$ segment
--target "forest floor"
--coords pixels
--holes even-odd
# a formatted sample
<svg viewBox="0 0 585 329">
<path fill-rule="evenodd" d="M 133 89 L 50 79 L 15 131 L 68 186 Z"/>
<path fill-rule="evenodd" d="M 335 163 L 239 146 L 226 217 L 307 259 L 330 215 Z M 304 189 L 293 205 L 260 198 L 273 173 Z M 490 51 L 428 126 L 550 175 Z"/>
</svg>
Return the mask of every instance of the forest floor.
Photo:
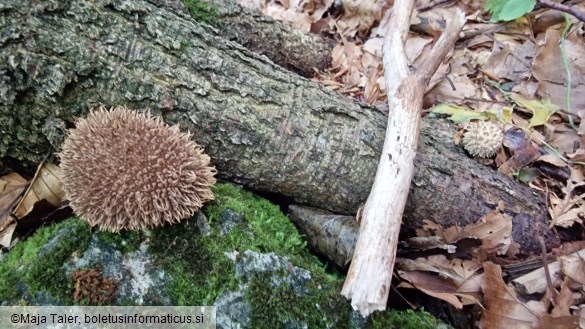
<svg viewBox="0 0 585 329">
<path fill-rule="evenodd" d="M 411 32 L 405 44 L 409 64 L 413 67 L 428 54 L 433 43 L 441 33 L 447 12 L 459 7 L 466 15 L 467 22 L 453 51 L 432 78 L 425 96 L 423 115 L 448 117 L 460 130 L 452 137 L 455 144 L 463 144 L 472 122 L 488 121 L 504 133 L 495 155 L 486 159 L 477 157 L 478 161 L 522 182 L 546 196 L 551 230 L 558 235 L 557 228 L 567 228 L 582 236 L 585 210 L 585 138 L 585 33 L 583 21 L 557 10 L 540 7 L 519 18 L 506 22 L 493 22 L 481 1 L 418 1 L 411 22 Z M 483 329 L 527 325 L 531 327 L 564 327 L 585 326 L 585 264 L 583 260 L 585 241 L 567 241 L 558 248 L 522 259 L 515 257 L 515 242 L 510 239 L 511 222 L 496 209 L 467 227 L 445 227 L 429 222 L 426 230 L 420 230 L 419 237 L 441 236 L 443 243 L 451 244 L 465 238 L 479 238 L 482 242 L 469 259 L 461 259 L 445 253 L 418 258 L 407 266 L 398 264 L 399 287 L 414 288 L 461 308 L 467 305 L 482 305 L 480 325 Z M 330 89 L 394 115 L 387 105 L 383 75 L 382 48 L 392 8 L 386 1 L 282 1 L 238 0 L 242 6 L 253 8 L 305 31 L 318 34 L 334 42 L 331 68 L 315 72 L 313 79 Z M 524 265 L 535 261 L 541 264 L 534 272 L 514 278 L 502 274 L 501 265 Z M 585 4 L 567 2 L 567 6 L 582 14 Z"/>
</svg>

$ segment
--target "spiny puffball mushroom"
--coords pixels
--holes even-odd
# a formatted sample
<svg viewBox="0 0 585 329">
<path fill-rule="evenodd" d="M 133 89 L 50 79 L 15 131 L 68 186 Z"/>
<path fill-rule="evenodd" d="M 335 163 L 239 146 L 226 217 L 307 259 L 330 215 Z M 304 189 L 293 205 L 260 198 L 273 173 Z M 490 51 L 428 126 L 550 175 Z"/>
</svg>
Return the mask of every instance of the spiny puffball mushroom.
<svg viewBox="0 0 585 329">
<path fill-rule="evenodd" d="M 488 158 L 494 156 L 501 147 L 503 140 L 503 134 L 501 129 L 497 124 L 487 121 L 479 121 L 477 122 L 471 123 L 466 126 L 466 131 L 463 136 L 462 141 L 463 146 L 471 155 L 483 158 Z"/>
<path fill-rule="evenodd" d="M 102 107 L 76 122 L 76 128 L 69 131 L 59 154 L 61 161 L 65 193 L 74 212 L 84 219 L 92 226 L 98 225 L 103 230 L 117 232 L 123 229 L 132 230 L 154 227 L 168 223 L 175 223 L 194 214 L 205 202 L 214 199 L 211 188 L 215 182 L 216 169 L 210 166 L 210 157 L 204 153 L 202 148 L 190 139 L 191 135 L 180 131 L 178 126 L 169 127 L 158 117 L 151 116 L 149 112 L 135 112 L 122 106 L 107 110 Z"/>
</svg>

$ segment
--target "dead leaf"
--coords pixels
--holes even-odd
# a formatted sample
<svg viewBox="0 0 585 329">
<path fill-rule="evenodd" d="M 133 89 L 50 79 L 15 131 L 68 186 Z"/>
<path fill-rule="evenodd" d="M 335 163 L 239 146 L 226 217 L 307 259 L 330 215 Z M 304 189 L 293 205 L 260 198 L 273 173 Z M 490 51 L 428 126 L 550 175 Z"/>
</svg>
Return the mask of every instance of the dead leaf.
<svg viewBox="0 0 585 329">
<path fill-rule="evenodd" d="M 581 257 L 579 253 L 575 253 L 573 254 L 559 257 L 562 272 L 566 277 L 570 278 L 574 281 L 579 283 L 585 286 L 585 259 Z"/>
<path fill-rule="evenodd" d="M 451 105 L 445 103 L 441 103 L 433 107 L 431 111 L 433 113 L 437 113 L 450 115 L 449 119 L 455 123 L 463 123 L 475 119 L 485 120 L 489 118 L 483 113 L 472 110 L 467 109 L 463 107 Z"/>
<path fill-rule="evenodd" d="M 567 276 L 561 285 L 561 289 L 555 301 L 555 306 L 551 313 L 552 316 L 556 317 L 568 315 L 571 315 L 570 307 L 573 303 L 573 299 L 572 292 L 570 288 L 570 280 Z"/>
<path fill-rule="evenodd" d="M 464 282 L 465 278 L 464 278 L 452 269 L 452 266 L 445 256 L 441 255 L 434 256 L 430 256 L 427 258 L 420 258 L 415 260 L 403 258 L 397 258 L 396 262 L 400 269 L 411 272 L 415 271 L 428 272 L 438 274 L 440 278 L 447 280 L 456 287 L 460 285 Z"/>
<path fill-rule="evenodd" d="M 581 162 L 581 163 L 585 162 L 585 151 L 583 148 L 579 148 L 575 153 L 571 153 L 566 155 L 571 159 L 571 161 L 576 163 Z"/>
<path fill-rule="evenodd" d="M 480 288 L 478 278 L 475 273 L 480 267 L 478 263 L 474 261 L 457 259 L 450 260 L 443 255 L 433 255 L 426 258 L 419 258 L 415 260 L 401 258 L 397 258 L 396 263 L 399 270 L 400 277 L 409 282 L 409 284 L 403 283 L 400 287 L 405 287 L 418 289 L 427 294 L 444 300 L 457 307 L 472 304 L 479 304 L 480 297 L 479 294 Z"/>
<path fill-rule="evenodd" d="M 0 231 L 4 229 L 10 222 L 10 212 L 17 203 L 20 195 L 26 187 L 28 181 L 18 174 L 13 172 L 1 177 L 0 178 Z"/>
<path fill-rule="evenodd" d="M 516 39 L 497 32 L 494 36 L 495 40 L 492 52 L 483 69 L 498 80 L 503 78 L 512 79 L 517 82 L 530 78 L 532 74 L 531 69 L 531 63 L 529 59 L 534 58 L 535 52 L 534 43 L 527 40 Z"/>
<path fill-rule="evenodd" d="M 12 172 L 4 176 L 0 177 L 0 244 L 4 247 L 9 248 L 11 244 L 13 234 L 16 226 L 15 222 L 15 218 L 11 217 L 11 211 L 17 203 L 21 194 L 25 189 L 28 182 L 23 177 L 16 173 Z"/>
<path fill-rule="evenodd" d="M 560 157 L 554 154 L 546 154 L 541 156 L 535 161 L 538 161 L 545 162 L 557 167 L 566 167 L 567 163 L 563 161 Z"/>
<path fill-rule="evenodd" d="M 345 0 L 343 3 L 344 15 L 337 19 L 341 22 L 345 23 L 345 29 L 340 31 L 344 36 L 353 37 L 359 33 L 363 33 L 371 29 L 373 25 L 381 20 L 383 12 L 383 7 L 386 1 L 376 0 Z"/>
<path fill-rule="evenodd" d="M 45 163 L 38 168 L 36 173 L 21 198 L 16 199 L 26 187 L 27 181 L 16 173 L 12 173 L 4 177 L 0 178 L 0 244 L 9 249 L 13 243 L 13 236 L 16 229 L 21 230 L 21 228 L 27 231 L 36 228 L 42 224 L 47 220 L 54 220 L 71 214 L 70 208 L 66 207 L 61 207 L 64 197 L 64 193 L 60 176 L 60 170 L 55 164 Z"/>
<path fill-rule="evenodd" d="M 473 304 L 469 301 L 475 301 L 474 303 L 479 305 L 483 307 L 481 302 L 482 298 L 481 287 L 483 284 L 483 279 L 484 273 L 475 274 L 469 278 L 461 285 L 457 289 L 458 295 L 463 298 L 461 302 L 465 305 Z"/>
<path fill-rule="evenodd" d="M 513 154 L 510 158 L 499 167 L 498 170 L 507 175 L 511 175 L 517 173 L 524 167 L 531 163 L 541 156 L 537 146 L 534 145 L 526 136 L 525 132 L 520 129 L 508 129 L 504 135 L 504 146 L 509 152 Z"/>
<path fill-rule="evenodd" d="M 400 277 L 409 282 L 411 286 L 425 293 L 426 294 L 446 301 L 458 308 L 462 308 L 464 306 L 456 295 L 456 286 L 434 275 L 428 273 L 417 271 L 408 272 L 404 271 L 398 271 Z M 401 284 L 399 287 L 409 287 L 409 286 Z"/>
<path fill-rule="evenodd" d="M 538 82 L 538 95 L 542 98 L 550 99 L 554 103 L 564 107 L 566 95 L 567 75 L 562 59 L 562 55 L 560 45 L 560 36 L 565 24 L 560 24 L 548 29 L 536 37 L 539 46 L 533 64 L 533 74 Z M 565 48 L 567 53 L 569 67 L 572 77 L 570 92 L 571 102 L 572 109 L 564 109 L 569 111 L 583 109 L 585 109 L 585 100 L 582 96 L 585 92 L 585 60 L 583 54 L 585 51 L 585 40 L 577 33 L 578 29 L 575 29 L 567 35 Z"/>
<path fill-rule="evenodd" d="M 572 192 L 577 188 L 585 185 L 583 175 L 580 170 L 570 167 L 571 171 L 571 178 L 567 180 L 566 186 L 563 189 L 564 195 L 561 199 L 555 192 L 550 192 L 549 197 L 550 205 L 548 209 L 551 219 L 550 227 L 556 226 L 565 227 L 570 227 L 576 222 L 583 223 L 583 218 L 585 218 L 585 193 L 580 194 Z"/>
<path fill-rule="evenodd" d="M 541 323 L 539 328 L 548 329 L 566 329 L 579 328 L 583 328 L 583 326 L 579 327 L 579 315 L 569 315 L 559 316 L 545 315 L 540 319 Z"/>
<path fill-rule="evenodd" d="M 436 83 L 432 88 L 425 96 L 425 103 L 429 103 L 432 105 L 439 103 L 446 103 L 461 104 L 465 98 L 480 98 L 480 94 L 467 74 L 455 75 L 457 74 L 449 74 L 448 79 L 443 79 Z"/>
<path fill-rule="evenodd" d="M 484 329 L 535 328 L 539 326 L 540 318 L 546 314 L 546 309 L 542 303 L 533 301 L 526 303 L 521 302 L 512 288 L 506 286 L 502 278 L 501 267 L 490 262 L 484 262 L 484 275 L 482 289 L 484 296 L 484 303 L 485 309 L 480 321 L 480 328 Z"/>
<path fill-rule="evenodd" d="M 512 241 L 512 217 L 511 217 L 496 210 L 491 211 L 474 224 L 466 226 L 460 234 L 465 237 L 475 237 L 480 239 L 482 243 L 481 249 L 486 251 L 488 253 L 495 253 L 501 255 L 505 254 L 510 246 Z"/>
<path fill-rule="evenodd" d="M 555 131 L 550 137 L 547 142 L 548 144 L 564 154 L 568 154 L 572 153 L 576 151 L 576 145 L 580 144 L 581 137 L 573 129 L 568 131 Z"/>
<path fill-rule="evenodd" d="M 16 222 L 12 221 L 4 228 L 0 231 L 0 245 L 6 248 L 10 249 L 13 245 L 13 237 L 16 227 Z"/>
<path fill-rule="evenodd" d="M 59 207 L 62 203 L 64 199 L 64 192 L 62 186 L 60 167 L 50 163 L 46 163 L 39 167 L 36 173 L 23 197 L 14 210 L 14 214 L 17 218 L 21 218 L 30 213 L 36 203 L 42 200 L 45 200 L 55 207 Z"/>
</svg>

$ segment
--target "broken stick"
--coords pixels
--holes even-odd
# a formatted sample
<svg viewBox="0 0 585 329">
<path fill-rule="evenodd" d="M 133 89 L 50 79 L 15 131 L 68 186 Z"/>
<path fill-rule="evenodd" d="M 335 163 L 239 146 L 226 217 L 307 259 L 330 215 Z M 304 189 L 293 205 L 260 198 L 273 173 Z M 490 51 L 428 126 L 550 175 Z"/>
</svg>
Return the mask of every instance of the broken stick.
<svg viewBox="0 0 585 329">
<path fill-rule="evenodd" d="M 430 55 L 412 73 L 409 69 L 404 46 L 409 31 L 413 0 L 398 0 L 394 3 L 392 17 L 383 48 L 383 59 L 389 106 L 390 110 L 384 144 L 374 183 L 364 207 L 358 239 L 351 264 L 341 294 L 350 299 L 353 308 L 359 310 L 362 316 L 366 317 L 374 311 L 385 310 L 390 287 L 402 216 L 414 170 L 414 161 L 418 139 L 423 96 L 429 80 L 453 46 L 465 22 L 465 18 L 462 12 L 458 10 L 447 21 L 447 27 L 431 50 Z"/>
</svg>

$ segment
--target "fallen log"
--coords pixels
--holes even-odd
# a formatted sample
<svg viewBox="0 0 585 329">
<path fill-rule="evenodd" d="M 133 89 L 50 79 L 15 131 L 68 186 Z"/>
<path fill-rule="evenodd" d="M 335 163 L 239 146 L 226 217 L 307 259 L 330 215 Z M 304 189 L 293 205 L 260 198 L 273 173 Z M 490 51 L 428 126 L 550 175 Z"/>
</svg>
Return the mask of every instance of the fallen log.
<svg viewBox="0 0 585 329">
<path fill-rule="evenodd" d="M 186 14 L 162 5 L 157 1 L 113 1 L 95 2 L 50 0 L 41 2 L 2 0 L 0 36 L 0 160 L 6 170 L 13 168 L 35 168 L 46 154 L 55 152 L 62 142 L 64 129 L 71 126 L 75 117 L 83 116 L 99 105 L 124 105 L 136 109 L 150 108 L 167 122 L 191 131 L 211 156 L 221 178 L 241 184 L 253 190 L 282 194 L 296 202 L 346 214 L 353 214 L 369 193 L 382 147 L 387 118 L 376 110 L 349 100 L 277 66 L 263 57 L 221 37 L 207 27 L 199 24 Z M 548 231 L 544 197 L 470 158 L 452 143 L 453 127 L 442 120 L 423 120 L 413 180 L 403 220 L 407 232 L 416 228 L 426 219 L 448 226 L 480 217 L 502 200 L 514 221 L 515 242 L 525 240 L 524 251 L 539 250 L 539 246 L 529 234 L 541 235 Z M 555 244 L 556 238 L 548 235 L 549 243 Z"/>
<path fill-rule="evenodd" d="M 243 7 L 234 0 L 205 0 L 218 10 L 220 24 L 219 33 L 225 38 L 235 42 L 258 54 L 262 54 L 278 65 L 310 79 L 315 75 L 315 69 L 322 71 L 330 67 L 331 59 L 331 51 L 333 46 L 317 35 L 303 32 L 288 24 L 283 23 L 265 15 L 259 11 Z"/>
<path fill-rule="evenodd" d="M 310 33 L 306 33 L 289 24 L 274 19 L 257 10 L 241 6 L 234 0 L 208 0 L 192 2 L 203 7 L 213 21 L 218 33 L 224 38 L 235 42 L 254 52 L 264 55 L 278 65 L 310 79 L 315 75 L 315 69 L 323 71 L 330 67 L 331 59 L 331 52 L 333 45 L 317 35 Z M 173 0 L 166 3 L 174 9 L 191 14 L 191 10 L 181 1 Z"/>
<path fill-rule="evenodd" d="M 384 115 L 368 107 L 358 104 L 285 70 L 237 44 L 222 38 L 184 13 L 160 6 L 156 1 L 124 1 L 87 3 L 80 1 L 47 1 L 33 6 L 32 2 L 4 1 L 2 34 L 8 38 L 1 43 L 0 68 L 3 83 L 0 94 L 0 122 L 3 135 L 0 144 L 0 157 L 16 159 L 18 163 L 34 167 L 46 153 L 59 148 L 65 126 L 70 126 L 76 116 L 83 116 L 100 104 L 108 106 L 125 104 L 132 109 L 150 108 L 171 124 L 177 123 L 194 133 L 198 142 L 206 147 L 223 179 L 234 181 L 253 189 L 283 194 L 305 204 L 320 204 L 328 209 L 347 213 L 355 211 L 367 194 L 371 180 L 362 173 L 374 171 L 385 125 Z"/>
</svg>

